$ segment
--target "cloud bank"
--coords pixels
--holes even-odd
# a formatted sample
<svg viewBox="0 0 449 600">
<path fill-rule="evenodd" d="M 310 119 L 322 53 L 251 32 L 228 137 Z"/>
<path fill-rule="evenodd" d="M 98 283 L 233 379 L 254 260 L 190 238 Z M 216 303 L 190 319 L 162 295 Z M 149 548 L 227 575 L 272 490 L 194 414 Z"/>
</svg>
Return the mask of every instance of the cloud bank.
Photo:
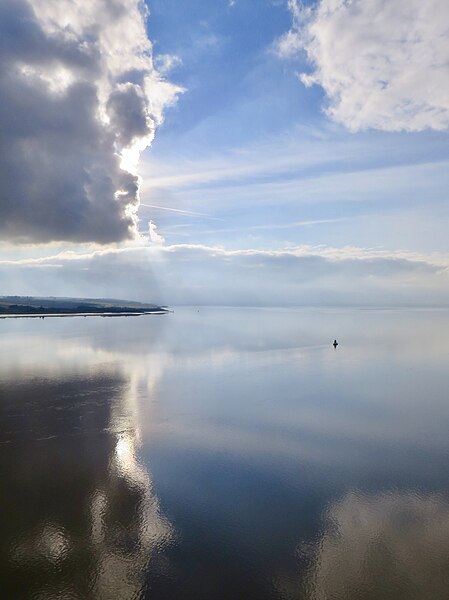
<svg viewBox="0 0 449 600">
<path fill-rule="evenodd" d="M 80 253 L 69 251 L 42 258 L 0 261 L 0 286 L 4 294 L 48 295 L 48 289 L 55 295 L 99 297 L 123 297 L 124 292 L 127 299 L 175 305 L 288 306 L 300 305 L 335 306 L 433 305 L 449 304 L 449 280 L 446 262 L 407 253 L 394 253 L 356 248 L 307 247 L 303 246 L 276 251 L 266 250 L 241 250 L 231 251 L 218 247 L 188 244 L 165 246 L 153 223 L 150 229 L 153 242 L 150 246 Z"/>
<path fill-rule="evenodd" d="M 16 242 L 43 242 L 62 241 L 107 243 L 136 238 L 139 183 L 136 167 L 140 152 L 151 143 L 157 126 L 162 122 L 164 109 L 175 101 L 179 88 L 164 80 L 153 66 L 152 45 L 146 34 L 144 9 L 137 0 L 59 0 L 55 3 L 36 0 L 3 0 L 0 4 L 0 179 L 0 239 Z"/>
<path fill-rule="evenodd" d="M 330 102 L 326 110 L 329 116 L 354 131 L 369 128 L 392 131 L 446 130 L 449 126 L 449 32 L 447 25 L 449 18 L 449 4 L 444 0 L 394 0 L 320 0 L 314 7 L 304 8 L 300 0 L 288 0 L 294 21 L 292 28 L 279 42 L 278 49 L 281 56 L 293 56 L 304 50 L 313 70 L 310 74 L 301 73 L 300 78 L 305 85 L 317 84 L 323 88 Z"/>
</svg>

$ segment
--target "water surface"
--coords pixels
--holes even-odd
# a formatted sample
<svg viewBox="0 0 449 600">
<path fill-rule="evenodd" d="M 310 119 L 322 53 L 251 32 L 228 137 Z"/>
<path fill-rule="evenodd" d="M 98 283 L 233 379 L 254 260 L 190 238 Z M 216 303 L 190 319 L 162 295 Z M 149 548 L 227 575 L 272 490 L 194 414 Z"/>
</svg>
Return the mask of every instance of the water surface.
<svg viewBox="0 0 449 600">
<path fill-rule="evenodd" d="M 175 314 L 127 319 L 4 320 L 0 322 L 0 452 L 1 490 L 0 589 L 8 599 L 154 599 L 159 600 L 383 599 L 447 598 L 449 583 L 449 370 L 449 312 L 412 310 L 232 309 L 177 309 Z M 335 337 L 341 342 L 335 351 L 331 344 Z"/>
</svg>

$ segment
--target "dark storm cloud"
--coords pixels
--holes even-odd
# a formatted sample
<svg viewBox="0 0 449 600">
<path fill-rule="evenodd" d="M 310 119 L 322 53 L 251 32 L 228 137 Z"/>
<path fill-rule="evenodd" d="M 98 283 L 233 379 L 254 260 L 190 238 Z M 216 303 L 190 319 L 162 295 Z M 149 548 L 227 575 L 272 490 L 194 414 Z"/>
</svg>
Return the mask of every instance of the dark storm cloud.
<svg viewBox="0 0 449 600">
<path fill-rule="evenodd" d="M 146 38 L 143 16 L 139 13 L 137 0 L 126 3 L 129 10 L 125 11 L 124 0 L 108 3 L 98 0 L 57 3 L 54 14 L 36 0 L 3 0 L 0 9 L 0 239 L 17 242 L 90 241 L 105 243 L 131 239 L 136 236 L 136 215 L 139 181 L 136 175 L 121 168 L 121 152 L 138 141 L 140 149 L 151 142 L 155 121 L 160 121 L 160 115 L 151 115 L 150 106 L 151 94 L 162 83 L 167 101 L 172 101 L 177 89 L 160 80 L 152 66 L 150 41 Z M 140 84 L 127 83 L 126 73 L 139 74 Z M 116 39 L 119 31 L 122 39 Z"/>
<path fill-rule="evenodd" d="M 150 135 L 155 124 L 148 117 L 146 113 L 146 100 L 139 86 L 128 83 L 122 86 L 111 94 L 107 106 L 109 115 L 120 144 L 123 146 L 127 146 L 132 143 L 134 139 Z"/>
</svg>

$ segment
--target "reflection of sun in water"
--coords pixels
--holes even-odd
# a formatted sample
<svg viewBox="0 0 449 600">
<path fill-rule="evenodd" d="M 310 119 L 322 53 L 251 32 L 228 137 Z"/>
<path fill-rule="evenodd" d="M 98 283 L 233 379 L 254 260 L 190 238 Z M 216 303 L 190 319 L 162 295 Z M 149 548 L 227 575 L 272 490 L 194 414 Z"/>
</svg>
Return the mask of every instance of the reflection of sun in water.
<svg viewBox="0 0 449 600">
<path fill-rule="evenodd" d="M 126 473 L 132 473 L 136 468 L 136 463 L 134 445 L 133 441 L 128 433 L 119 434 L 115 449 L 115 460 L 120 470 Z"/>
<path fill-rule="evenodd" d="M 137 597 L 141 590 L 149 563 L 154 556 L 169 545 L 173 538 L 173 528 L 167 519 L 161 514 L 158 499 L 152 492 L 152 485 L 148 471 L 138 462 L 136 454 L 136 441 L 139 437 L 131 430 L 118 434 L 110 464 L 106 489 L 97 490 L 92 499 L 91 508 L 92 534 L 98 549 L 98 563 L 95 596 L 98 600 L 113 598 L 131 599 Z"/>
<path fill-rule="evenodd" d="M 141 369 L 134 367 L 127 372 L 127 384 L 117 401 L 113 403 L 107 431 L 114 436 L 115 442 L 110 459 L 106 485 L 101 489 L 97 489 L 91 500 L 91 519 L 92 533 L 98 550 L 99 564 L 97 570 L 95 597 L 100 600 L 118 597 L 125 599 L 137 597 L 145 580 L 145 575 L 149 565 L 154 557 L 172 543 L 174 533 L 172 525 L 161 513 L 157 496 L 153 495 L 151 478 L 147 469 L 138 460 L 138 449 L 142 440 L 138 424 L 148 419 L 148 405 L 144 406 L 146 419 L 142 419 L 140 412 L 143 397 L 147 400 L 152 397 L 148 392 L 148 372 L 144 374 Z"/>
</svg>

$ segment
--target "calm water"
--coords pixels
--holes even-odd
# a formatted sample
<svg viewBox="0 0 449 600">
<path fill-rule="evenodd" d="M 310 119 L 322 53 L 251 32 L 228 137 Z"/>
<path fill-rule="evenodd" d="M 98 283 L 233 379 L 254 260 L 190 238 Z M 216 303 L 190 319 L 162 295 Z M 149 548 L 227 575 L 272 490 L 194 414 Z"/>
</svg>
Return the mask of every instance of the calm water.
<svg viewBox="0 0 449 600">
<path fill-rule="evenodd" d="M 84 318 L 0 321 L 0 587 L 2 599 L 219 600 L 448 599 L 449 580 L 449 312 L 437 311 L 186 309 L 171 315 L 120 319 Z M 335 351 L 330 344 L 335 336 L 341 343 Z"/>
</svg>

